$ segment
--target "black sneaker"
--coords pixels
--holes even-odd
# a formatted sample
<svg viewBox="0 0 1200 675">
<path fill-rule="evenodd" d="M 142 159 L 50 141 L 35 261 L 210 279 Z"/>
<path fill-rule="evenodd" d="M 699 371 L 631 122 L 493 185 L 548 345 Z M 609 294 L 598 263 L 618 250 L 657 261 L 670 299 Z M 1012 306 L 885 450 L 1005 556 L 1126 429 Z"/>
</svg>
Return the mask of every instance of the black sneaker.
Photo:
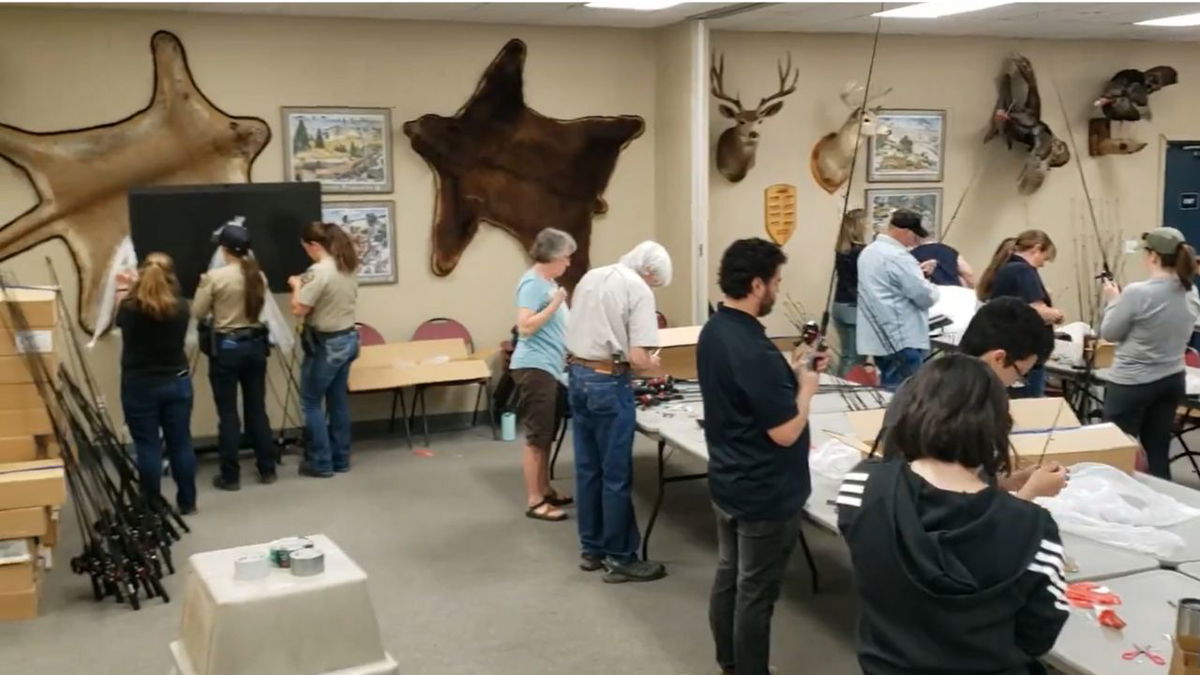
<svg viewBox="0 0 1200 675">
<path fill-rule="evenodd" d="M 650 561 L 637 560 L 623 564 L 607 558 L 603 563 L 606 570 L 602 580 L 606 583 L 645 582 L 657 580 L 666 576 L 665 566 L 661 563 Z"/>
<path fill-rule="evenodd" d="M 198 511 L 197 507 L 194 505 L 187 507 L 180 506 L 179 509 L 180 514 L 186 516 L 195 515 Z"/>
<path fill-rule="evenodd" d="M 335 473 L 348 473 L 350 470 L 350 465 L 340 467 L 336 467 L 333 469 Z"/>
<path fill-rule="evenodd" d="M 236 480 L 229 480 L 219 474 L 213 478 L 212 484 L 215 488 L 226 491 L 240 491 L 240 482 Z"/>
<path fill-rule="evenodd" d="M 600 556 L 585 553 L 581 555 L 579 566 L 582 571 L 589 572 L 596 571 L 604 567 L 602 556 Z"/>
<path fill-rule="evenodd" d="M 333 471 L 319 471 L 306 462 L 303 462 L 299 468 L 299 475 L 317 478 L 329 478 L 334 476 Z"/>
<path fill-rule="evenodd" d="M 277 480 L 277 473 L 273 470 L 269 472 L 260 472 L 258 475 L 258 482 L 265 485 L 274 484 Z"/>
</svg>

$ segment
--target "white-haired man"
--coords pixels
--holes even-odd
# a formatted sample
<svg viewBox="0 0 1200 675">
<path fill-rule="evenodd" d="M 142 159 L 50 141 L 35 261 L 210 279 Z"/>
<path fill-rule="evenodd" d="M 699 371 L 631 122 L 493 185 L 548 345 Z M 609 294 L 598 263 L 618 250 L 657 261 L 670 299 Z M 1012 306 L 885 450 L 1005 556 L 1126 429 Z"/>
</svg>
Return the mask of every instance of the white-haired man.
<svg viewBox="0 0 1200 675">
<path fill-rule="evenodd" d="M 632 473 L 632 445 L 635 428 L 635 408 L 631 385 L 631 371 L 659 367 L 659 358 L 650 351 L 658 346 L 657 313 L 652 288 L 667 285 L 671 277 L 671 258 L 662 245 L 646 240 L 622 257 L 618 263 L 592 269 L 584 275 L 574 290 L 571 303 L 572 318 L 567 331 L 575 465 L 577 518 L 582 551 L 581 568 L 588 572 L 605 568 L 604 582 L 651 581 L 666 576 L 663 564 L 637 559 L 640 538 L 631 497 Z"/>
</svg>

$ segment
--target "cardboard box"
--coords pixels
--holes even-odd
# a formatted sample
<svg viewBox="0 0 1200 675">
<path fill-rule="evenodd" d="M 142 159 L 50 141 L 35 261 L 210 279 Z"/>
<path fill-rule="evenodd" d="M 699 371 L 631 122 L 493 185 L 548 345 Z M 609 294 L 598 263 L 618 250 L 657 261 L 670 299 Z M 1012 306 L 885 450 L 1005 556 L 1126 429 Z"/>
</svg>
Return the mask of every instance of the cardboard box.
<svg viewBox="0 0 1200 675">
<path fill-rule="evenodd" d="M 0 356 L 0 384 L 13 384 L 30 383 L 42 380 L 42 372 L 32 373 L 30 369 L 33 364 L 27 360 L 33 357 L 25 356 Z M 57 369 L 58 363 L 57 357 L 52 354 L 40 356 L 45 365 L 45 372 L 53 376 Z M 35 381 L 35 375 L 39 379 Z"/>
<path fill-rule="evenodd" d="M 50 436 L 21 436 L 19 437 L 0 437 L 0 464 L 33 461 L 41 459 L 60 457 L 60 449 L 56 441 Z"/>
<path fill-rule="evenodd" d="M 46 547 L 53 548 L 57 546 L 59 541 L 60 509 L 56 507 L 48 507 L 44 509 L 45 513 L 46 530 L 44 534 L 38 537 L 39 544 Z"/>
<path fill-rule="evenodd" d="M 1013 434 L 1020 434 L 1046 431 L 1052 428 L 1059 429 L 1072 429 L 1081 427 L 1080 422 L 1068 404 L 1062 398 L 1039 398 L 1035 399 L 1011 399 L 1009 406 L 1013 421 Z M 873 444 L 883 424 L 885 409 L 872 409 L 868 410 L 848 412 L 847 417 L 855 437 L 868 445 Z"/>
<path fill-rule="evenodd" d="M 0 410 L 30 409 L 28 408 L 44 407 L 44 401 L 36 384 L 32 382 L 16 384 L 0 384 Z"/>
<path fill-rule="evenodd" d="M 1067 466 L 1080 462 L 1094 462 L 1108 465 L 1131 474 L 1135 471 L 1136 454 L 1141 445 L 1137 440 L 1127 435 L 1113 424 L 1107 423 L 1071 429 L 1061 429 L 1051 432 L 1020 434 L 1012 434 L 1010 440 L 1018 457 L 1017 468 L 1037 463 L 1045 450 L 1045 460 L 1053 460 Z"/>
<path fill-rule="evenodd" d="M 0 409 L 0 428 L 7 434 L 35 436 L 52 434 L 53 430 L 48 410 L 43 406 L 28 409 L 8 410 Z"/>
<path fill-rule="evenodd" d="M 11 288 L 6 291 L 0 291 L 0 327 L 14 329 L 18 326 L 27 327 L 31 329 L 53 329 L 57 323 L 57 293 L 54 289 Z M 24 322 L 20 321 L 19 316 L 23 316 Z"/>
<path fill-rule="evenodd" d="M 1110 342 L 1103 340 L 1098 340 L 1093 348 L 1094 354 L 1092 364 L 1093 369 L 1109 368 L 1113 365 L 1115 358 L 1115 343 Z"/>
<path fill-rule="evenodd" d="M 0 509 L 13 509 L 34 506 L 61 506 L 66 500 L 66 484 L 62 461 L 57 459 L 30 461 L 0 465 Z"/>
<path fill-rule="evenodd" d="M 0 356 L 18 355 L 28 353 L 50 353 L 54 351 L 54 329 L 33 329 L 22 331 L 12 331 L 0 320 Z"/>
<path fill-rule="evenodd" d="M 36 507 L 0 510 L 0 540 L 44 537 L 47 533 L 50 522 L 50 510 L 45 507 Z"/>
<path fill-rule="evenodd" d="M 36 556 L 36 544 L 31 540 L 17 540 L 3 543 L 0 547 L 0 595 L 11 593 L 18 593 L 35 588 L 36 584 L 37 561 Z"/>
</svg>

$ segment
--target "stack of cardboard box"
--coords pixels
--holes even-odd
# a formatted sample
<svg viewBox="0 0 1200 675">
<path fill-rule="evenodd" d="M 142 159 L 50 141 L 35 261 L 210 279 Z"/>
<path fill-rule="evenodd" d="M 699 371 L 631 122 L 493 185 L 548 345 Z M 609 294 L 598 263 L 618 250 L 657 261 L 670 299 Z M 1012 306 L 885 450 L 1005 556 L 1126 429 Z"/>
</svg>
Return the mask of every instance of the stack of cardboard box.
<svg viewBox="0 0 1200 675">
<path fill-rule="evenodd" d="M 36 382 L 41 376 L 30 368 L 29 359 L 42 358 L 51 374 L 57 366 L 54 332 L 57 326 L 56 292 L 48 290 L 10 289 L 0 293 L 0 620 L 26 619 L 36 617 L 43 560 L 49 560 L 48 551 L 57 544 L 59 509 L 66 498 L 66 484 L 59 448 L 52 434 L 51 419 Z"/>
</svg>

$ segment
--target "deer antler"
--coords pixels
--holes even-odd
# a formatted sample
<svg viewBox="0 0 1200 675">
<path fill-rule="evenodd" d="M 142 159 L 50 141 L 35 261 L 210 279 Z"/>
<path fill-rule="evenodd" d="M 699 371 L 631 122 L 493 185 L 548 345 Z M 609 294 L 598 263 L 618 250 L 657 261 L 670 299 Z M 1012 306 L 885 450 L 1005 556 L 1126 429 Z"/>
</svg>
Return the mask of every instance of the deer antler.
<svg viewBox="0 0 1200 675">
<path fill-rule="evenodd" d="M 864 86 L 855 81 L 851 81 L 845 85 L 839 95 L 844 104 L 848 107 L 854 110 L 865 108 L 871 102 L 879 99 L 891 92 L 893 88 L 889 87 L 879 92 L 872 93 L 868 97 Z"/>
<path fill-rule="evenodd" d="M 743 111 L 743 107 L 738 97 L 731 97 L 724 93 L 723 85 L 724 63 L 724 58 L 722 53 L 718 62 L 715 51 L 712 58 L 717 64 L 712 67 L 710 71 L 711 91 L 712 95 L 716 98 L 731 104 L 735 106 L 738 112 Z"/>
<path fill-rule="evenodd" d="M 759 103 L 757 109 L 761 110 L 766 104 L 791 94 L 795 91 L 799 75 L 798 68 L 793 74 L 792 58 L 789 51 L 787 54 L 787 63 L 785 68 L 782 61 L 777 61 L 777 71 L 779 79 L 779 88 L 777 92 L 767 97 L 762 98 Z"/>
</svg>

